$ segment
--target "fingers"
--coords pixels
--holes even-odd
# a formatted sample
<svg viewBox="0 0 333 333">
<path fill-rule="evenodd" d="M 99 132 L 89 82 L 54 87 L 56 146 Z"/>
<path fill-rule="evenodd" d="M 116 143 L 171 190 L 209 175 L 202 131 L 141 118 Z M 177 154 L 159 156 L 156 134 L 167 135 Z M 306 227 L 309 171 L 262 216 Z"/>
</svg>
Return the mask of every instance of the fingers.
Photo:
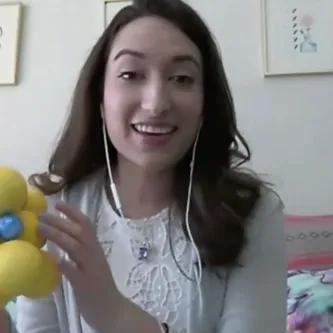
<svg viewBox="0 0 333 333">
<path fill-rule="evenodd" d="M 71 220 L 84 228 L 90 228 L 90 224 L 86 216 L 78 209 L 65 203 L 61 202 L 55 205 L 55 207 L 59 212 L 64 214 L 66 216 Z"/>
<path fill-rule="evenodd" d="M 72 285 L 72 286 L 76 285 L 76 281 L 78 277 L 78 273 L 79 269 L 74 263 L 67 260 L 63 258 L 59 263 L 59 268 L 62 274 L 64 274 L 69 281 Z"/>
<path fill-rule="evenodd" d="M 82 267 L 84 262 L 83 262 L 87 252 L 82 244 L 78 242 L 75 238 L 50 224 L 40 223 L 40 230 L 47 239 L 54 243 L 62 249 L 66 253 L 67 253 L 71 260 L 72 260 L 80 267 Z"/>
<path fill-rule="evenodd" d="M 57 229 L 77 240 L 77 242 L 84 244 L 84 234 L 83 227 L 77 223 L 73 222 L 75 221 L 71 219 L 65 219 L 51 214 L 45 213 L 47 214 L 42 214 L 40 217 L 40 223 Z"/>
<path fill-rule="evenodd" d="M 66 216 L 66 218 L 61 218 L 61 217 L 46 213 L 41 215 L 40 218 L 41 222 L 54 227 L 62 231 L 76 239 L 79 242 L 83 244 L 87 244 L 91 235 L 92 228 L 88 219 L 80 210 L 76 208 L 65 203 L 56 203 L 55 207 L 59 212 Z"/>
<path fill-rule="evenodd" d="M 64 214 L 66 218 L 61 217 L 47 213 L 40 216 L 40 230 L 47 239 L 54 243 L 67 253 L 71 260 L 75 262 L 79 268 L 82 268 L 87 257 L 93 246 L 94 240 L 92 236 L 90 224 L 86 216 L 79 210 L 65 203 L 58 203 L 55 207 L 59 212 Z"/>
</svg>

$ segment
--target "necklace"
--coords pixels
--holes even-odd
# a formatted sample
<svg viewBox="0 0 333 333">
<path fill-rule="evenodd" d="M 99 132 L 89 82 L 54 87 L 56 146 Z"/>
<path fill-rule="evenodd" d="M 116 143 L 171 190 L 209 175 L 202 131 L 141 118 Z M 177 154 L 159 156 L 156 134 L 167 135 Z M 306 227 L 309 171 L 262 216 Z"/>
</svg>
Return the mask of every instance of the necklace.
<svg viewBox="0 0 333 333">
<path fill-rule="evenodd" d="M 143 241 L 140 245 L 139 249 L 138 250 L 138 258 L 141 262 L 142 261 L 148 260 L 151 248 L 151 246 L 145 241 Z"/>
</svg>

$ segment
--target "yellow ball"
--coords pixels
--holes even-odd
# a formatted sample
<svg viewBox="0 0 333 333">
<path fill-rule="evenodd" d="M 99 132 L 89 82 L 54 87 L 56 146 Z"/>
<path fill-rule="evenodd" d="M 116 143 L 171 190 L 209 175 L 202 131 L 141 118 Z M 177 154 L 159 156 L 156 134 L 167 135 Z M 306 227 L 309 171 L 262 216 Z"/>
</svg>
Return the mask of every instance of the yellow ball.
<svg viewBox="0 0 333 333">
<path fill-rule="evenodd" d="M 40 248 L 44 245 L 45 241 L 45 239 L 42 235 L 39 230 L 39 223 L 38 218 L 33 212 L 27 211 L 22 211 L 17 214 L 17 215 L 20 219 L 23 225 L 23 234 L 18 239 L 26 241 L 32 244 L 38 248 Z M 0 259 L 1 261 L 1 256 Z"/>
<path fill-rule="evenodd" d="M 27 190 L 27 199 L 23 210 L 34 212 L 37 216 L 38 215 L 46 211 L 47 207 L 47 201 L 45 195 L 38 188 L 34 186 L 28 185 Z"/>
<path fill-rule="evenodd" d="M 31 287 L 38 278 L 43 264 L 43 258 L 41 254 L 41 251 L 31 244 L 21 240 L 12 240 L 4 243 L 0 245 L 0 294 L 2 299 L 7 300 L 11 299 L 24 293 Z"/>
<path fill-rule="evenodd" d="M 1 310 L 5 309 L 7 304 L 11 301 L 12 301 L 12 298 L 8 298 L 8 297 L 6 298 L 2 296 L 0 296 L 0 310 Z"/>
<path fill-rule="evenodd" d="M 55 257 L 48 253 L 41 250 L 42 260 L 42 266 L 38 277 L 33 286 L 30 287 L 23 295 L 30 298 L 38 298 L 45 297 L 51 294 L 57 288 L 60 283 L 61 279 L 61 275 L 58 269 L 58 266 Z"/>
<path fill-rule="evenodd" d="M 23 207 L 26 201 L 27 197 L 27 183 L 24 177 L 17 171 L 13 169 L 6 167 L 0 167 L 0 215 L 7 213 L 14 213 L 20 211 Z"/>
</svg>

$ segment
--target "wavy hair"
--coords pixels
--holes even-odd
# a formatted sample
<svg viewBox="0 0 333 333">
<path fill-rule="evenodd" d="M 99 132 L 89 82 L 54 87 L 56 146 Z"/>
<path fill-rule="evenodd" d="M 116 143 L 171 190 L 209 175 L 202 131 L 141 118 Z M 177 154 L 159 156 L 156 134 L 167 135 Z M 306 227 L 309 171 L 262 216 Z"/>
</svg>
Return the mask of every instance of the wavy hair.
<svg viewBox="0 0 333 333">
<path fill-rule="evenodd" d="M 197 148 L 191 202 L 190 225 L 193 237 L 200 251 L 204 265 L 208 267 L 223 267 L 235 265 L 246 242 L 246 226 L 259 199 L 263 182 L 253 173 L 247 172 L 240 166 L 250 160 L 251 153 L 248 145 L 237 127 L 234 103 L 222 62 L 220 52 L 212 34 L 200 16 L 187 4 L 179 0 L 139 0 L 120 10 L 94 46 L 82 69 L 72 98 L 70 113 L 65 127 L 49 163 L 48 172 L 31 176 L 29 180 L 47 194 L 51 194 L 66 188 L 70 188 L 96 171 L 106 166 L 102 132 L 102 120 L 100 114 L 100 105 L 102 98 L 106 67 L 111 47 L 116 35 L 125 25 L 141 17 L 152 16 L 160 17 L 173 23 L 197 46 L 201 53 L 203 61 L 204 101 L 203 114 L 203 124 Z M 181 211 L 185 213 L 191 154 L 190 149 L 176 167 L 175 192 L 175 199 Z M 110 159 L 115 162 L 118 154 L 110 141 Z M 54 181 L 53 175 L 61 176 L 60 181 Z"/>
</svg>

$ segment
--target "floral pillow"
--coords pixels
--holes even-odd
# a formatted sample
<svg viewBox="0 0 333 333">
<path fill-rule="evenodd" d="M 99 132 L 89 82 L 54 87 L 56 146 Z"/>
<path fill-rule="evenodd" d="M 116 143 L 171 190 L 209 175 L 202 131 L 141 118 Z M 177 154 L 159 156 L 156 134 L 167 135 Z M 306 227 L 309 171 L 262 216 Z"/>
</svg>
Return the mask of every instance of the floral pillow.
<svg viewBox="0 0 333 333">
<path fill-rule="evenodd" d="M 333 269 L 329 270 L 317 271 L 288 271 L 288 296 L 287 301 L 288 315 L 287 319 L 288 329 L 287 328 L 288 333 L 329 333 L 333 332 Z"/>
</svg>

